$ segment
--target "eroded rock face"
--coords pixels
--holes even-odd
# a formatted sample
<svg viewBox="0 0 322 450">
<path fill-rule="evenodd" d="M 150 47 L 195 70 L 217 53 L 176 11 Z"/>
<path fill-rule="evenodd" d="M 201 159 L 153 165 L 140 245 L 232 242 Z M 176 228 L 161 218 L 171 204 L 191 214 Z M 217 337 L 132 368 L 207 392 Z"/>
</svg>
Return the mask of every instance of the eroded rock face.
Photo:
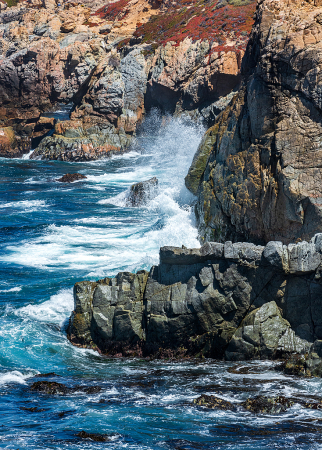
<svg viewBox="0 0 322 450">
<path fill-rule="evenodd" d="M 84 281 L 76 284 L 74 289 L 75 309 L 71 318 L 68 334 L 73 344 L 95 348 L 107 354 L 116 355 L 194 356 L 201 355 L 231 360 L 288 358 L 292 354 L 303 355 L 307 367 L 316 368 L 315 374 L 319 373 L 322 354 L 322 329 L 320 317 L 322 286 L 320 277 L 321 263 L 315 265 L 321 254 L 320 235 L 316 235 L 311 242 L 285 246 L 278 242 L 271 242 L 264 247 L 246 243 L 207 243 L 199 249 L 164 247 L 160 249 L 160 265 L 152 267 L 151 272 L 121 273 L 114 279 L 109 278 L 95 282 Z M 277 255 L 284 257 L 283 264 Z"/>
<path fill-rule="evenodd" d="M 263 0 L 258 3 L 256 19 L 243 62 L 243 68 L 246 78 L 240 90 L 206 135 L 194 160 L 186 180 L 187 187 L 198 196 L 197 212 L 202 239 L 223 241 L 230 239 L 234 241 L 246 239 L 258 243 L 266 243 L 271 240 L 280 240 L 285 244 L 293 242 L 298 238 L 309 239 L 317 232 L 322 231 L 321 186 L 321 101 L 320 95 L 321 83 L 319 75 L 322 65 L 321 39 L 322 35 L 322 9 L 320 3 L 311 1 Z"/>
<path fill-rule="evenodd" d="M 153 6 L 146 0 L 138 2 L 132 0 L 124 6 L 119 3 L 111 8 L 100 0 L 93 2 L 65 2 L 61 4 L 53 0 L 31 0 L 27 2 L 21 1 L 17 7 L 0 10 L 0 156 L 18 157 L 30 151 L 33 138 L 43 139 L 30 158 L 69 161 L 82 161 L 104 158 L 125 151 L 133 140 L 138 124 L 142 121 L 146 108 L 156 106 L 179 113 L 188 109 L 193 116 L 201 115 L 208 120 L 213 119 L 226 102 L 220 98 L 230 92 L 240 82 L 240 66 L 250 26 L 243 36 L 228 21 L 224 33 L 227 47 L 221 48 L 220 44 L 223 40 L 182 38 L 174 35 L 171 42 L 154 44 L 142 37 L 132 36 L 136 29 L 160 12 L 172 21 L 172 14 L 181 14 L 179 5 L 171 13 L 166 9 L 174 7 L 161 2 Z M 44 117 L 42 113 L 54 110 L 58 103 L 74 103 L 73 111 L 69 120 L 56 124 Z M 220 14 L 226 16 L 223 7 Z M 126 15 L 127 22 L 120 20 Z M 52 136 L 46 134 L 54 129 Z M 156 26 L 155 33 L 160 31 Z"/>
<path fill-rule="evenodd" d="M 160 46 L 156 51 L 152 61 L 147 90 L 147 104 L 160 107 L 166 110 L 190 110 L 200 107 L 206 106 L 231 92 L 239 83 L 241 79 L 240 69 L 243 52 L 237 53 L 233 50 L 229 51 L 217 51 L 217 44 L 212 45 L 207 41 L 200 41 L 194 42 L 190 39 L 186 39 L 177 46 L 169 42 L 164 46 Z"/>
</svg>

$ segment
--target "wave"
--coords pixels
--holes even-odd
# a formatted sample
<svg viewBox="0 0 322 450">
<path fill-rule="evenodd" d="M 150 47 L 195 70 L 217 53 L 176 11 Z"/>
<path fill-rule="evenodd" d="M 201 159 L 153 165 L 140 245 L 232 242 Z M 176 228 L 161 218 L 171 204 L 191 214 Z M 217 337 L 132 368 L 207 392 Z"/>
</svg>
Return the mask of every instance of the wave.
<svg viewBox="0 0 322 450">
<path fill-rule="evenodd" d="M 42 208 L 48 206 L 45 200 L 22 200 L 22 201 L 18 201 L 5 203 L 0 204 L 0 208 L 14 208 L 23 209 L 25 213 L 26 212 L 32 212 L 38 209 L 38 208 Z"/>
<path fill-rule="evenodd" d="M 15 311 L 16 315 L 24 318 L 27 316 L 31 319 L 42 322 L 57 324 L 61 325 L 65 318 L 69 316 L 71 311 L 73 310 L 74 305 L 72 289 L 63 289 L 56 294 L 50 297 L 50 299 L 40 304 L 34 305 L 30 304 L 21 308 L 20 308 Z"/>
<path fill-rule="evenodd" d="M 22 384 L 26 384 L 26 380 L 29 378 L 33 377 L 36 373 L 37 372 L 30 372 L 26 374 L 21 373 L 20 371 L 14 370 L 15 371 L 10 371 L 2 373 L 0 373 L 0 386 L 6 385 L 12 383 Z"/>
<path fill-rule="evenodd" d="M 20 292 L 22 289 L 23 288 L 19 286 L 18 288 L 18 286 L 13 288 L 8 289 L 0 290 L 0 292 L 4 293 L 15 292 Z"/>
</svg>

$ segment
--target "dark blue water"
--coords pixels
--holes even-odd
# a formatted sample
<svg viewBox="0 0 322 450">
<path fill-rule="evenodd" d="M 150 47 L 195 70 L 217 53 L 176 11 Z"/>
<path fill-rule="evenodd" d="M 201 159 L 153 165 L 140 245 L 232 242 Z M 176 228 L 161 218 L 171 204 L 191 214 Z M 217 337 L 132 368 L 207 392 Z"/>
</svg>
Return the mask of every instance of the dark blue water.
<svg viewBox="0 0 322 450">
<path fill-rule="evenodd" d="M 255 416 L 241 410 L 237 412 L 207 410 L 193 406 L 192 400 L 202 393 L 211 393 L 236 402 L 258 394 L 305 395 L 319 397 L 322 385 L 320 380 L 292 379 L 275 370 L 271 363 L 250 363 L 250 374 L 229 373 L 230 364 L 212 361 L 180 362 L 105 359 L 93 351 L 75 348 L 67 341 L 64 329 L 73 306 L 72 287 L 76 281 L 115 275 L 119 270 L 136 271 L 158 262 L 158 250 L 161 245 L 199 246 L 190 204 L 193 199 L 185 189 L 183 180 L 202 135 L 203 128 L 179 119 L 163 119 L 155 112 L 147 120 L 136 143 L 128 154 L 108 160 L 90 163 L 43 162 L 25 159 L 1 160 L 0 175 L 0 413 L 0 448 L 15 449 L 82 449 L 86 448 L 145 449 L 231 449 L 322 448 L 321 427 L 322 414 L 318 411 L 304 409 L 297 403 L 285 414 L 278 416 Z M 89 394 L 79 391 L 59 396 L 46 396 L 29 390 L 36 374 L 54 372 L 59 376 L 50 379 L 71 386 L 101 386 L 101 393 Z M 148 179 L 158 176 L 160 184 L 158 196 L 142 208 L 129 208 L 126 203 L 126 196 L 132 183 Z M 76 435 L 82 430 L 109 435 L 110 441 L 101 443 L 82 439 Z M 80 172 L 88 177 L 84 180 L 69 185 L 55 181 L 67 172 Z M 23 409 L 37 407 L 38 413 Z"/>
</svg>

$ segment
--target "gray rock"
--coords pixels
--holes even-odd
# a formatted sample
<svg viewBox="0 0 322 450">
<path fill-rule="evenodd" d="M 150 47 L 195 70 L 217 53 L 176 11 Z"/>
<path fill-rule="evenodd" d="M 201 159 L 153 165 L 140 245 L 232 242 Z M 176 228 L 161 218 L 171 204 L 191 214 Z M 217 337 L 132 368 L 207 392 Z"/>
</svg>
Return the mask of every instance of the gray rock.
<svg viewBox="0 0 322 450">
<path fill-rule="evenodd" d="M 289 265 L 288 258 L 288 254 L 287 247 L 281 242 L 274 241 L 270 241 L 265 247 L 263 253 L 264 258 L 268 261 L 268 263 L 277 268 L 281 270 L 288 271 Z"/>
<path fill-rule="evenodd" d="M 289 263 L 289 267 L 290 273 L 314 272 L 317 269 L 321 262 L 321 257 L 320 253 L 316 249 L 316 245 L 312 242 L 309 243 L 305 241 L 296 244 L 289 244 L 288 247 Z"/>
<path fill-rule="evenodd" d="M 103 26 L 99 28 L 99 33 L 101 34 L 105 34 L 110 33 L 111 29 L 112 31 L 113 26 L 110 24 L 107 24 L 103 25 Z"/>
<path fill-rule="evenodd" d="M 310 343 L 296 336 L 289 323 L 282 316 L 280 311 L 277 306 L 275 300 L 265 304 L 260 308 L 253 311 L 247 315 L 235 333 L 227 348 L 225 355 L 228 360 L 240 360 L 256 358 L 264 359 L 271 358 L 288 353 L 304 353 L 310 349 L 311 345 Z"/>
<path fill-rule="evenodd" d="M 155 176 L 149 180 L 137 183 L 132 185 L 126 203 L 130 206 L 138 207 L 143 205 L 154 198 L 155 198 L 158 192 L 158 180 Z"/>
<path fill-rule="evenodd" d="M 70 321 L 69 336 L 73 343 L 97 348 L 108 354 L 172 355 L 176 354 L 225 358 L 229 360 L 289 358 L 297 354 L 301 363 L 289 361 L 284 368 L 291 373 L 322 375 L 322 281 L 320 276 L 321 264 L 317 268 L 316 245 L 320 240 L 317 236 L 311 243 L 301 243 L 287 247 L 278 242 L 270 242 L 265 248 L 245 243 L 230 243 L 221 244 L 209 242 L 199 249 L 164 247 L 160 248 L 160 265 L 152 267 L 149 274 L 143 271 L 136 274 L 120 273 L 114 279 L 77 283 L 75 287 L 75 310 Z M 292 264 L 288 264 L 288 251 Z"/>
</svg>

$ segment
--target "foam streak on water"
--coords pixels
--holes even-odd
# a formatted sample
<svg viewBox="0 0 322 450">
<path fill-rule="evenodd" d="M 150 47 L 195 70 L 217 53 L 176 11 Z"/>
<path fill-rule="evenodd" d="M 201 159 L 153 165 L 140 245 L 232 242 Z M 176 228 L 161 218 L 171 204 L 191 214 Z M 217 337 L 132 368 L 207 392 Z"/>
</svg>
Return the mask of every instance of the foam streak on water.
<svg viewBox="0 0 322 450">
<path fill-rule="evenodd" d="M 210 449 L 255 450 L 287 448 L 308 450 L 321 448 L 321 411 L 307 410 L 297 403 L 281 417 L 269 416 L 252 416 L 249 412 L 207 410 L 193 406 L 192 400 L 203 392 L 215 395 L 238 404 L 247 397 L 259 394 L 320 397 L 322 380 L 299 380 L 284 376 L 271 363 L 255 362 L 249 364 L 250 373 L 239 374 L 229 370 L 231 364 L 210 361 L 179 363 L 137 360 L 108 360 L 92 350 L 73 347 L 66 338 L 65 330 L 73 305 L 72 286 L 77 281 L 115 275 L 119 270 L 136 271 L 158 263 L 159 246 L 166 245 L 199 247 L 191 204 L 193 199 L 184 186 L 184 178 L 204 131 L 203 127 L 181 119 L 163 118 L 155 111 L 147 119 L 131 152 L 104 161 L 76 163 L 34 161 L 27 159 L 1 160 L 0 251 L 0 448 L 27 450 L 65 449 L 72 450 L 107 448 L 144 450 L 175 449 L 189 450 Z M 71 386 L 102 386 L 100 393 L 86 394 L 79 388 L 68 395 L 46 396 L 29 390 L 36 374 L 55 372 L 48 380 Z M 158 194 L 140 208 L 129 207 L 126 200 L 131 184 L 157 177 L 159 181 Z M 82 439 L 76 436 L 81 430 L 108 435 L 110 440 L 105 443 Z M 88 178 L 71 184 L 63 184 L 55 181 L 67 172 L 80 172 Z"/>
</svg>

